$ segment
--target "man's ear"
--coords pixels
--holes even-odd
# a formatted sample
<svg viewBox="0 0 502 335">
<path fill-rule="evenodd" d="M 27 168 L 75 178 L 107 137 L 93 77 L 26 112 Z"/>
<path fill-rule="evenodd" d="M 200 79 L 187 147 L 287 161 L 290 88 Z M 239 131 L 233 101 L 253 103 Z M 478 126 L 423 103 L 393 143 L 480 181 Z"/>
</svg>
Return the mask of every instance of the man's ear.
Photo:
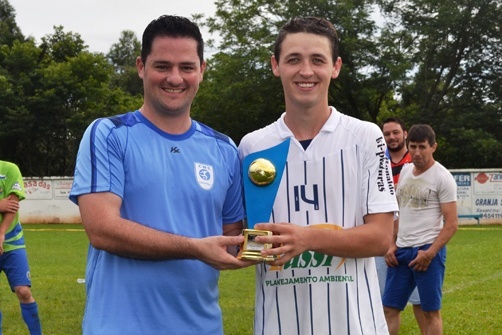
<svg viewBox="0 0 502 335">
<path fill-rule="evenodd" d="M 272 55 L 271 58 L 271 65 L 273 74 L 277 77 L 281 76 L 280 75 L 279 68 L 279 64 L 274 55 Z"/>
<path fill-rule="evenodd" d="M 140 56 L 139 55 L 136 59 L 136 66 L 138 74 L 138 76 L 142 79 L 143 79 L 143 75 L 144 65 L 142 60 Z"/>
<path fill-rule="evenodd" d="M 342 61 L 341 57 L 338 57 L 336 61 L 333 65 L 333 71 L 331 77 L 332 79 L 336 79 L 338 76 L 340 72 L 342 65 Z"/>
</svg>

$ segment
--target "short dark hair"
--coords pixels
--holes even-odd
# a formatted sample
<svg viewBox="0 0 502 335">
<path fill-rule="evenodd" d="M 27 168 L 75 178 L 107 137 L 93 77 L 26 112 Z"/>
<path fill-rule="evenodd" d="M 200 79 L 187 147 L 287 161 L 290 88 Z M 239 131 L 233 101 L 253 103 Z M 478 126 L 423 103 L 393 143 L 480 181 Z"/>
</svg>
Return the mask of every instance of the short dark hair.
<svg viewBox="0 0 502 335">
<path fill-rule="evenodd" d="M 423 124 L 418 124 L 412 126 L 408 132 L 408 135 L 406 140 L 407 144 L 410 142 L 416 142 L 418 143 L 427 141 L 431 147 L 436 143 L 436 136 L 434 131 L 431 126 Z"/>
<path fill-rule="evenodd" d="M 197 52 L 200 60 L 200 64 L 202 64 L 204 60 L 204 42 L 200 31 L 197 25 L 188 19 L 184 17 L 169 15 L 164 15 L 150 22 L 144 31 L 142 38 L 141 60 L 145 63 L 148 56 L 151 52 L 153 41 L 155 38 L 160 36 L 169 37 L 193 38 L 197 43 Z"/>
<path fill-rule="evenodd" d="M 405 130 L 406 132 L 406 128 L 404 123 L 400 118 L 396 117 L 389 117 L 384 120 L 383 120 L 381 128 L 383 129 L 383 127 L 385 124 L 393 122 L 399 124 L 401 127 L 404 133 Z"/>
<path fill-rule="evenodd" d="M 323 18 L 313 17 L 296 17 L 288 21 L 280 30 L 274 46 L 274 56 L 277 62 L 279 62 L 281 52 L 282 44 L 287 35 L 297 33 L 309 33 L 324 36 L 328 38 L 330 42 L 332 51 L 333 62 L 336 62 L 339 56 L 339 41 L 336 30 L 332 23 Z"/>
</svg>

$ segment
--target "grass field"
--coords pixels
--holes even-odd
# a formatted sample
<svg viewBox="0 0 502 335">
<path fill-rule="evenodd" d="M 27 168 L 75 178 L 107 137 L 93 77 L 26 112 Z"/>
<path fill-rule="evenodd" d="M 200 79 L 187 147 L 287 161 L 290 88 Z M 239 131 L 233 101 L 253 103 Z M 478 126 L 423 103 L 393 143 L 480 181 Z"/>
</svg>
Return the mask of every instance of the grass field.
<svg viewBox="0 0 502 335">
<path fill-rule="evenodd" d="M 469 335 L 498 334 L 502 328 L 502 260 L 500 248 L 502 240 L 502 226 L 462 226 L 448 246 L 447 265 L 442 313 L 444 324 L 444 334 L 461 335 Z M 77 282 L 78 278 L 84 278 L 88 240 L 80 225 L 24 225 L 25 235 L 32 275 L 33 286 L 32 290 L 39 305 L 44 335 L 54 334 L 69 335 L 81 333 L 81 323 L 85 299 L 85 285 Z M 254 268 L 247 268 L 242 270 L 222 272 L 220 282 L 221 304 L 223 310 L 225 335 L 247 335 L 252 333 L 253 304 L 254 296 Z M 21 317 L 17 300 L 11 292 L 3 273 L 0 277 L 0 308 L 3 313 L 3 334 L 8 335 L 28 334 Z M 411 306 L 403 312 L 401 334 L 420 334 L 412 315 Z"/>
</svg>

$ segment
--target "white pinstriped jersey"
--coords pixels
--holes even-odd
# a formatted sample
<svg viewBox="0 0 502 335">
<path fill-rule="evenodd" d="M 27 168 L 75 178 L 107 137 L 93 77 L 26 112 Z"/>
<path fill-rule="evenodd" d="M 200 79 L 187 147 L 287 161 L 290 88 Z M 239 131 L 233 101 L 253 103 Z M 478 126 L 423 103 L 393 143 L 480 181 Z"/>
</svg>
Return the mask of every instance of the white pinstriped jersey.
<svg viewBox="0 0 502 335">
<path fill-rule="evenodd" d="M 393 187 L 389 161 L 385 157 L 386 144 L 378 126 L 341 114 L 333 108 L 331 115 L 319 134 L 313 140 L 305 151 L 284 123 L 284 115 L 271 125 L 246 135 L 240 143 L 239 152 L 241 159 L 249 154 L 275 146 L 287 138 L 291 138 L 287 161 L 273 209 L 270 222 L 289 222 L 318 229 L 344 229 L 362 225 L 364 215 L 373 213 L 394 212 L 398 210 Z M 254 334 L 272 335 L 279 334 L 388 334 L 382 307 L 374 258 L 343 259 L 307 251 L 293 259 L 278 269 L 264 264 L 256 266 L 256 285 Z M 328 222 L 333 224 L 315 227 L 315 225 Z"/>
</svg>

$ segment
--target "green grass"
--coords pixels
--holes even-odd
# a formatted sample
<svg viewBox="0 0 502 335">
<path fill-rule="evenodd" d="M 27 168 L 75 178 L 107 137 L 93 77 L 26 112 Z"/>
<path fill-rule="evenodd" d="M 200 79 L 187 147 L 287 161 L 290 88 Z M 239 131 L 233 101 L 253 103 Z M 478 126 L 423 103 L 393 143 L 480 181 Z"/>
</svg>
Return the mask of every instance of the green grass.
<svg viewBox="0 0 502 335">
<path fill-rule="evenodd" d="M 443 290 L 443 302 L 442 311 L 444 334 L 464 335 L 473 335 L 494 334 L 502 328 L 502 306 L 501 302 L 502 296 L 502 261 L 500 250 L 502 239 L 502 226 L 462 226 L 447 246 L 446 275 Z M 408 306 L 402 314 L 401 334 L 420 334 L 414 318 L 411 306 Z"/>
<path fill-rule="evenodd" d="M 85 265 L 88 241 L 85 233 L 81 225 L 24 225 L 26 243 L 32 278 L 32 292 L 38 305 L 44 334 L 81 334 L 81 323 L 85 298 L 85 285 L 77 283 L 77 279 L 85 277 Z M 21 317 L 18 300 L 8 285 L 5 275 L 0 276 L 0 305 L 3 315 L 3 333 L 7 335 L 12 334 L 29 334 Z"/>
<path fill-rule="evenodd" d="M 442 313 L 444 326 L 444 334 L 471 335 L 493 334 L 498 329 L 502 329 L 502 259 L 500 253 L 500 247 L 502 239 L 502 226 L 463 226 L 448 245 L 447 266 Z M 81 323 L 85 300 L 85 287 L 76 280 L 84 277 L 88 241 L 84 231 L 80 225 L 25 225 L 25 235 L 33 282 L 32 292 L 39 305 L 44 335 L 55 334 L 68 335 L 81 333 Z M 254 290 L 254 268 L 247 268 L 240 270 L 222 272 L 220 282 L 221 304 L 226 335 L 247 335 L 252 333 Z M 28 334 L 20 314 L 18 301 L 8 286 L 5 276 L 0 275 L 0 307 L 3 313 L 3 334 L 9 335 Z M 411 305 L 402 314 L 401 334 L 419 334 L 418 328 L 412 314 Z"/>
</svg>

